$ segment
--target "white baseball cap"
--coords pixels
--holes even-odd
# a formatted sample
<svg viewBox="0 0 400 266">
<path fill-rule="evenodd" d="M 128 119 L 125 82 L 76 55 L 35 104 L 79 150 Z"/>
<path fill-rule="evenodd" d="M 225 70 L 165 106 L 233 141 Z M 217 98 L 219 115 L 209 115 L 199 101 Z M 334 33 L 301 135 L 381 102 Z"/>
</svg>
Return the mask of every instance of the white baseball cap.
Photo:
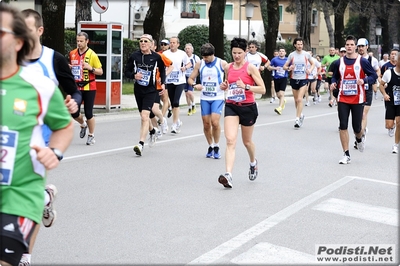
<svg viewBox="0 0 400 266">
<path fill-rule="evenodd" d="M 341 47 L 340 50 L 341 53 L 343 51 L 346 52 L 346 48 L 345 47 Z"/>
<path fill-rule="evenodd" d="M 368 40 L 364 38 L 360 38 L 359 40 L 358 38 L 357 46 L 363 45 L 366 46 L 368 45 Z"/>
</svg>

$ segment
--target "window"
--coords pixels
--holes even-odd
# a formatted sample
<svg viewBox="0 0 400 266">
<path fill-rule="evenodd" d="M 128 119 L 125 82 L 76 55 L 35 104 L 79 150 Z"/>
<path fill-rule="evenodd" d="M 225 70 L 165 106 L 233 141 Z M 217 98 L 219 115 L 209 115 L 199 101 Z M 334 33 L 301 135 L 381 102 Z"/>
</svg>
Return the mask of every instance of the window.
<svg viewBox="0 0 400 266">
<path fill-rule="evenodd" d="M 233 18 L 233 6 L 232 4 L 228 4 L 227 2 L 225 9 L 224 16 L 224 20 L 232 20 Z"/>
<path fill-rule="evenodd" d="M 318 24 L 318 11 L 315 9 L 312 10 L 311 21 L 311 25 L 313 26 L 317 26 Z"/>
<path fill-rule="evenodd" d="M 279 21 L 282 22 L 283 20 L 283 5 L 279 5 Z"/>
<path fill-rule="evenodd" d="M 199 9 L 199 10 L 195 11 L 199 14 L 200 14 L 200 19 L 205 19 L 206 17 L 206 13 L 207 9 L 206 8 L 206 4 L 197 3 L 199 4 L 197 4 Z M 191 12 L 192 10 L 192 5 L 193 4 L 189 3 L 189 11 L 187 12 Z"/>
</svg>

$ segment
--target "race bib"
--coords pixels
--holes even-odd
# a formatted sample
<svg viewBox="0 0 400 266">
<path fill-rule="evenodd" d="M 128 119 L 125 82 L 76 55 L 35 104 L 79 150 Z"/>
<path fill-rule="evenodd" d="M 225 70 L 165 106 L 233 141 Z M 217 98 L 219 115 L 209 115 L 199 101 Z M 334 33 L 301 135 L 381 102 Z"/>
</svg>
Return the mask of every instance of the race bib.
<svg viewBox="0 0 400 266">
<path fill-rule="evenodd" d="M 217 85 L 215 82 L 203 82 L 202 86 L 203 86 L 202 94 L 205 96 L 211 97 L 215 97 L 217 94 L 216 84 Z"/>
<path fill-rule="evenodd" d="M 167 83 L 174 83 L 179 82 L 179 71 L 172 71 L 167 79 Z"/>
<path fill-rule="evenodd" d="M 137 72 L 142 74 L 142 78 L 141 79 L 136 81 L 139 85 L 144 86 L 148 86 L 149 84 L 150 79 L 151 75 L 151 71 L 149 71 L 138 68 L 138 71 Z"/>
<path fill-rule="evenodd" d="M 294 71 L 293 69 L 294 74 L 305 74 L 305 64 L 295 64 L 295 66 Z"/>
<path fill-rule="evenodd" d="M 229 84 L 229 88 L 227 94 L 227 100 L 231 100 L 236 102 L 240 102 L 246 100 L 245 90 L 239 87 L 238 87 L 236 83 L 231 83 L 233 84 Z"/>
<path fill-rule="evenodd" d="M 349 96 L 353 95 L 357 95 L 357 80 L 343 80 L 343 85 L 342 87 L 343 95 Z"/>
<path fill-rule="evenodd" d="M 10 185 L 12 181 L 12 177 L 13 173 L 15 160 L 16 156 L 16 152 L 18 140 L 18 132 L 9 130 L 2 128 L 0 131 L 1 142 L 0 155 L 0 179 L 1 185 Z"/>
<path fill-rule="evenodd" d="M 285 69 L 284 71 L 282 67 L 278 67 L 278 68 L 275 73 L 276 73 L 276 76 L 284 77 L 285 75 Z"/>
<path fill-rule="evenodd" d="M 394 105 L 400 105 L 400 90 L 393 90 L 394 100 Z"/>
<path fill-rule="evenodd" d="M 364 86 L 365 90 L 369 90 L 369 84 L 364 84 Z"/>
<path fill-rule="evenodd" d="M 73 65 L 71 68 L 72 75 L 73 75 L 75 80 L 81 80 L 82 78 L 82 70 L 81 65 Z"/>
</svg>

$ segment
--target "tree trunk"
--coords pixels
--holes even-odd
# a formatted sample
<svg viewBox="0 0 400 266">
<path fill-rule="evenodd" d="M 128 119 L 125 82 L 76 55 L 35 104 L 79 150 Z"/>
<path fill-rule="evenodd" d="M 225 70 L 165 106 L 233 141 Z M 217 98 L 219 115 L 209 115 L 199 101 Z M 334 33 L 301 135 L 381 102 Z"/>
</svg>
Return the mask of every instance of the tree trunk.
<svg viewBox="0 0 400 266">
<path fill-rule="evenodd" d="M 209 10 L 209 42 L 213 44 L 215 48 L 215 54 L 216 56 L 224 59 L 224 13 L 226 4 L 226 0 L 212 0 Z"/>
<path fill-rule="evenodd" d="M 327 29 L 329 38 L 329 47 L 335 47 L 335 38 L 334 31 L 330 18 L 330 14 L 331 16 L 330 10 L 332 9 L 332 5 L 330 1 L 325 1 L 322 3 L 323 7 L 324 18 L 326 25 Z"/>
<path fill-rule="evenodd" d="M 335 37 L 334 36 L 335 42 L 335 47 L 339 48 L 345 46 L 344 25 L 344 13 L 346 9 L 348 4 L 348 0 L 334 0 L 333 3 L 333 7 L 335 11 L 334 19 Z"/>
<path fill-rule="evenodd" d="M 264 37 L 265 41 L 265 50 L 264 52 L 270 60 L 273 58 L 273 54 L 276 49 L 276 42 L 278 34 L 279 24 L 279 0 L 274 0 L 260 0 L 260 5 L 263 22 L 265 33 Z M 272 79 L 271 72 L 267 70 L 263 70 L 263 78 L 266 89 L 266 93 L 261 98 L 267 98 L 271 97 L 271 85 Z"/>
<path fill-rule="evenodd" d="M 144 21 L 143 24 L 144 33 L 152 35 L 153 38 L 156 44 L 158 44 L 160 40 L 160 36 L 161 28 L 163 24 L 163 18 L 165 5 L 165 1 L 154 0 L 150 0 L 149 6 L 149 10 L 148 10 Z"/>
<path fill-rule="evenodd" d="M 300 23 L 300 27 L 299 36 L 303 37 L 304 43 L 304 49 L 307 50 L 311 50 L 311 43 L 310 39 L 311 29 L 311 18 L 312 10 L 313 0 L 302 0 L 301 3 L 301 10 L 300 14 L 301 18 Z"/>
<path fill-rule="evenodd" d="M 91 11 L 92 5 L 92 1 L 88 0 L 76 0 L 75 19 L 75 24 L 76 32 L 78 27 L 78 22 L 83 21 L 92 21 L 92 15 Z"/>
<path fill-rule="evenodd" d="M 61 54 L 65 54 L 65 45 L 64 41 L 65 37 L 64 28 L 65 12 L 66 4 L 66 0 L 42 0 L 42 13 L 43 21 L 45 28 L 44 33 L 42 36 L 42 43 L 47 46 L 61 53 Z"/>
</svg>

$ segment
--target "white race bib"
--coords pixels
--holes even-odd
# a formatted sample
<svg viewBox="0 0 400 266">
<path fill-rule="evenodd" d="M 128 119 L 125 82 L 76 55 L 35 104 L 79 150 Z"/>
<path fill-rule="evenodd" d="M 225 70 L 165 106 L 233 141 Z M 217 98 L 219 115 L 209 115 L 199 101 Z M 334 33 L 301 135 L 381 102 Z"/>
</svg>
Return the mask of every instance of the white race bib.
<svg viewBox="0 0 400 266">
<path fill-rule="evenodd" d="M 143 79 L 135 81 L 140 85 L 143 86 L 148 86 L 149 84 L 150 79 L 151 75 L 151 71 L 149 71 L 138 68 L 138 71 L 137 72 L 142 74 L 142 78 Z"/>
<path fill-rule="evenodd" d="M 13 173 L 15 160 L 16 156 L 16 152 L 18 140 L 18 136 L 19 132 L 15 131 L 7 130 L 9 129 L 2 128 L 0 131 L 1 144 L 0 153 L 0 179 L 1 185 L 10 185 L 12 181 L 12 177 Z"/>
<path fill-rule="evenodd" d="M 217 91 L 216 86 L 217 86 L 216 82 L 203 82 L 202 86 L 203 86 L 202 94 L 205 96 L 211 97 L 215 97 L 217 95 Z"/>
<path fill-rule="evenodd" d="M 72 75 L 73 75 L 75 80 L 81 80 L 82 78 L 82 74 L 81 76 L 82 70 L 82 69 L 80 65 L 73 65 L 71 68 Z"/>
<path fill-rule="evenodd" d="M 347 96 L 356 95 L 357 95 L 357 80 L 343 80 L 343 87 L 342 85 L 343 94 Z"/>
<path fill-rule="evenodd" d="M 245 90 L 239 87 L 238 87 L 236 83 L 231 83 L 233 84 L 229 84 L 229 89 L 227 95 L 227 100 L 232 100 L 236 102 L 240 102 L 246 100 Z"/>
</svg>

